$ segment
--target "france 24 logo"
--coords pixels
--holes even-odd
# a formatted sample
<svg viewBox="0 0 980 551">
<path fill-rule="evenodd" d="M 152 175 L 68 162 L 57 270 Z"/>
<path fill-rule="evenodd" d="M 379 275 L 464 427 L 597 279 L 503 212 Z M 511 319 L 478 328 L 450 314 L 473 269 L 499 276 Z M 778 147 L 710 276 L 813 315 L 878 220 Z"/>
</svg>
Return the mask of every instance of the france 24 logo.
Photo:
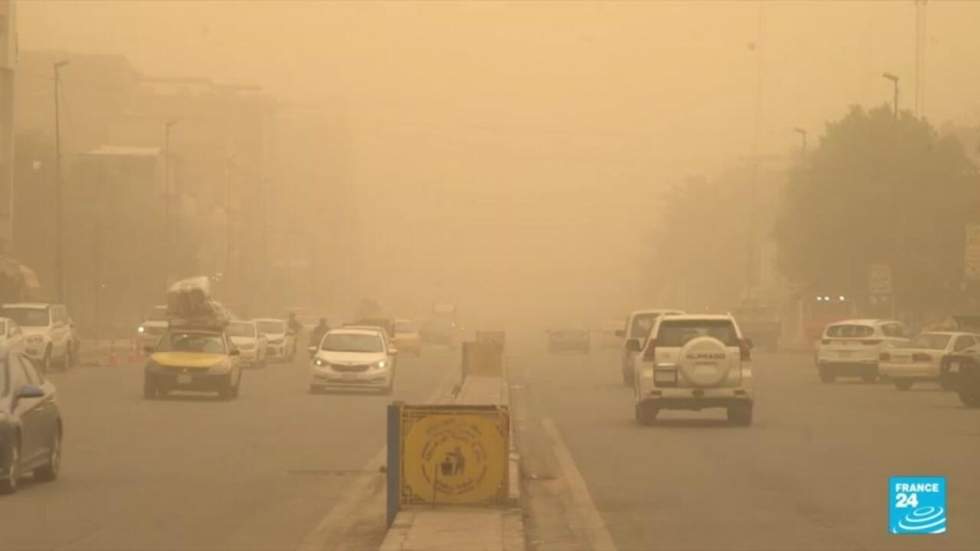
<svg viewBox="0 0 980 551">
<path fill-rule="evenodd" d="M 941 534 L 946 532 L 947 522 L 946 495 L 946 477 L 890 477 L 889 482 L 889 524 L 891 534 Z"/>
</svg>

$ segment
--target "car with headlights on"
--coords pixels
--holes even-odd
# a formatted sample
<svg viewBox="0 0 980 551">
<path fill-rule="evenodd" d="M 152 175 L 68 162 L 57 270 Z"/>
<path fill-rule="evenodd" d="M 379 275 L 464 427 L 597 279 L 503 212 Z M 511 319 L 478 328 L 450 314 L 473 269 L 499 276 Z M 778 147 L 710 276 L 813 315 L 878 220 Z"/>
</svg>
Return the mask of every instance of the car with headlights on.
<svg viewBox="0 0 980 551">
<path fill-rule="evenodd" d="M 238 397 L 242 375 L 238 360 L 240 352 L 221 328 L 209 327 L 176 327 L 172 325 L 161 337 L 156 346 L 147 350 L 149 357 L 144 369 L 144 399 L 154 399 L 175 391 L 214 392 L 224 399 L 232 399 Z"/>
<path fill-rule="evenodd" d="M 361 328 L 345 327 L 327 332 L 318 346 L 310 346 L 311 368 L 310 392 L 314 393 L 334 389 L 360 389 L 377 390 L 384 394 L 392 394 L 394 386 L 397 352 L 382 329 L 366 327 Z"/>
<path fill-rule="evenodd" d="M 46 374 L 54 364 L 66 368 L 73 365 L 77 358 L 78 342 L 74 334 L 73 323 L 69 317 L 64 305 L 41 303 L 16 303 L 14 304 L 4 304 L 0 309 L 0 315 L 14 320 L 21 328 L 23 335 L 27 354 L 37 362 L 40 370 Z"/>
<path fill-rule="evenodd" d="M 45 482 L 57 478 L 61 466 L 62 420 L 54 385 L 35 369 L 34 362 L 20 350 L 3 347 L 0 351 L 0 493 L 12 493 L 17 490 L 22 477 L 32 473 L 35 481 Z"/>
<path fill-rule="evenodd" d="M 239 360 L 242 366 L 257 367 L 264 367 L 266 361 L 267 339 L 264 333 L 260 332 L 255 322 L 247 320 L 233 320 L 228 323 L 225 331 L 232 343 L 239 351 Z"/>
<path fill-rule="evenodd" d="M 274 318 L 260 318 L 254 320 L 259 332 L 263 333 L 267 339 L 266 351 L 268 360 L 283 362 L 287 362 L 292 360 L 295 354 L 296 342 L 296 337 L 292 330 L 290 330 L 285 320 Z"/>
<path fill-rule="evenodd" d="M 894 347 L 879 354 L 879 374 L 888 377 L 898 390 L 909 390 L 915 383 L 932 382 L 947 386 L 941 378 L 942 367 L 947 365 L 951 357 L 968 354 L 978 355 L 978 336 L 971 333 L 935 331 L 922 333 L 911 340 L 908 344 Z"/>
<path fill-rule="evenodd" d="M 167 305 L 157 305 L 150 309 L 144 317 L 142 323 L 138 326 L 137 331 L 141 347 L 155 346 L 160 337 L 166 330 L 168 326 Z"/>
</svg>

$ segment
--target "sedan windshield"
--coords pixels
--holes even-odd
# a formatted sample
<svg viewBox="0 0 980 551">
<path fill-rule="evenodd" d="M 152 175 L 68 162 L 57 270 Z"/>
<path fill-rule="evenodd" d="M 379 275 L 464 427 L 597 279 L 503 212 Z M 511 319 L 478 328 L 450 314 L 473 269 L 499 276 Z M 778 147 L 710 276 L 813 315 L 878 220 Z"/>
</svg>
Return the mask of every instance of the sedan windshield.
<svg viewBox="0 0 980 551">
<path fill-rule="evenodd" d="M 925 333 L 914 338 L 909 345 L 909 348 L 924 349 L 941 350 L 945 349 L 952 336 L 945 334 L 933 334 Z"/>
<path fill-rule="evenodd" d="M 227 327 L 226 331 L 229 337 L 255 337 L 255 325 L 245 322 L 232 322 Z"/>
<path fill-rule="evenodd" d="M 285 324 L 280 321 L 260 321 L 256 323 L 260 331 L 265 334 L 281 334 L 285 333 Z"/>
<path fill-rule="evenodd" d="M 352 352 L 375 353 L 383 351 L 383 347 L 380 337 L 376 335 L 345 333 L 328 333 L 324 338 L 321 344 L 321 349 L 326 351 L 341 352 Z"/>
<path fill-rule="evenodd" d="M 45 327 L 49 325 L 49 311 L 45 308 L 14 308 L 8 307 L 2 309 L 3 316 L 12 319 L 23 327 Z"/>
<path fill-rule="evenodd" d="M 170 333 L 165 335 L 160 341 L 156 350 L 159 352 L 190 352 L 201 353 L 222 354 L 226 353 L 224 341 L 219 335 L 200 333 Z"/>
</svg>

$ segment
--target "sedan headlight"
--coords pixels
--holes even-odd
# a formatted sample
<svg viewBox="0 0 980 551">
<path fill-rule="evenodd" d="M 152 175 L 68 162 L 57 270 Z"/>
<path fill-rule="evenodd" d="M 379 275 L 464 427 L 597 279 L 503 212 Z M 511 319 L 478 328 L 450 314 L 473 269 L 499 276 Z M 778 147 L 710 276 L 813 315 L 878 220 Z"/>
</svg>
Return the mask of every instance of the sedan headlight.
<svg viewBox="0 0 980 551">
<path fill-rule="evenodd" d="M 143 334 L 145 333 L 145 327 L 143 326 L 139 326 L 138 329 L 138 333 Z"/>
<path fill-rule="evenodd" d="M 381 360 L 379 361 L 373 365 L 373 368 L 378 369 L 382 369 L 386 367 L 387 365 L 387 361 L 385 360 Z"/>
<path fill-rule="evenodd" d="M 314 359 L 313 364 L 317 367 L 329 367 L 330 363 L 325 360 L 319 358 L 315 358 L 317 359 Z"/>
</svg>

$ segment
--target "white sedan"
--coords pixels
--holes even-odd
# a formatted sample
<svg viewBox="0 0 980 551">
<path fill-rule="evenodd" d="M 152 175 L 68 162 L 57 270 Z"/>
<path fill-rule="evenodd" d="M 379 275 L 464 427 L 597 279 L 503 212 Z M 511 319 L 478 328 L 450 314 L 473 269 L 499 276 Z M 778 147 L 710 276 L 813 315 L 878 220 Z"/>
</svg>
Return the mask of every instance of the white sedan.
<svg viewBox="0 0 980 551">
<path fill-rule="evenodd" d="M 939 382 L 943 360 L 949 355 L 971 353 L 980 342 L 975 334 L 963 332 L 925 332 L 914 338 L 909 344 L 881 352 L 879 359 L 879 372 L 891 379 L 899 390 L 908 390 L 915 382 Z"/>
<path fill-rule="evenodd" d="M 240 353 L 239 361 L 253 367 L 264 367 L 266 363 L 266 358 L 268 342 L 264 333 L 258 331 L 257 324 L 253 321 L 236 320 L 230 322 L 226 329 L 226 333 L 231 341 Z"/>
<path fill-rule="evenodd" d="M 310 391 L 316 393 L 326 389 L 370 389 L 377 390 L 385 394 L 391 394 L 394 385 L 397 350 L 393 348 L 383 330 L 376 328 L 343 328 L 327 332 L 319 345 L 309 347 L 312 357 Z"/>
</svg>

